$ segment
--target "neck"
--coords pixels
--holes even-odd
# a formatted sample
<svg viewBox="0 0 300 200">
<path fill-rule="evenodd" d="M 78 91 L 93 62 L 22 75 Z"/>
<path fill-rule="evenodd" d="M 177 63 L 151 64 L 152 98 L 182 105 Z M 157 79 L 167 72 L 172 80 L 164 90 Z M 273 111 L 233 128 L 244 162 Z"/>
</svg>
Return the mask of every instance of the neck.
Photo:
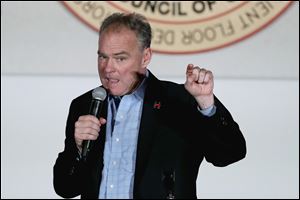
<svg viewBox="0 0 300 200">
<path fill-rule="evenodd" d="M 125 94 L 130 94 L 136 90 L 140 85 L 146 76 L 145 74 L 136 73 L 135 75 L 136 77 L 136 81 L 132 84 L 131 88 L 128 93 Z"/>
</svg>

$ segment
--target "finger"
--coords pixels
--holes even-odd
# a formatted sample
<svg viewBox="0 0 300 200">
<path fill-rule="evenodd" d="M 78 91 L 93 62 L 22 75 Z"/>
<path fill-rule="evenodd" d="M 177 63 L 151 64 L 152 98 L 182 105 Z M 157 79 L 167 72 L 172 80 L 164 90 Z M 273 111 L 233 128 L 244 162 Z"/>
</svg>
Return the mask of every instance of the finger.
<svg viewBox="0 0 300 200">
<path fill-rule="evenodd" d="M 93 140 L 97 139 L 98 135 L 99 137 L 99 132 L 98 132 L 95 130 L 91 128 L 76 128 L 75 131 L 75 137 L 76 139 L 85 140 Z"/>
<path fill-rule="evenodd" d="M 78 134 L 78 138 L 81 139 L 86 139 L 85 137 L 95 136 L 98 137 L 99 133 L 99 132 L 94 129 L 90 128 L 76 128 L 75 130 L 75 134 Z"/>
<path fill-rule="evenodd" d="M 208 70 L 205 75 L 203 83 L 204 81 L 204 83 L 208 83 L 213 79 L 213 75 L 212 72 Z"/>
<path fill-rule="evenodd" d="M 95 123 L 93 122 L 95 121 L 77 121 L 75 124 L 75 128 L 91 128 L 98 132 L 100 131 L 100 125 Z"/>
<path fill-rule="evenodd" d="M 201 69 L 199 69 L 199 71 L 197 83 L 201 83 L 199 84 L 204 83 L 204 78 L 205 80 L 207 70 L 203 68 Z"/>
<path fill-rule="evenodd" d="M 99 118 L 98 120 L 95 116 L 91 115 L 83 115 L 85 116 L 80 116 L 78 119 L 78 121 L 92 121 L 97 124 L 100 125 Z"/>
<path fill-rule="evenodd" d="M 194 77 L 193 81 L 196 82 L 199 80 L 200 69 L 201 71 L 200 67 L 196 66 L 194 67 L 193 68 L 193 76 L 194 74 L 193 79 Z"/>
</svg>

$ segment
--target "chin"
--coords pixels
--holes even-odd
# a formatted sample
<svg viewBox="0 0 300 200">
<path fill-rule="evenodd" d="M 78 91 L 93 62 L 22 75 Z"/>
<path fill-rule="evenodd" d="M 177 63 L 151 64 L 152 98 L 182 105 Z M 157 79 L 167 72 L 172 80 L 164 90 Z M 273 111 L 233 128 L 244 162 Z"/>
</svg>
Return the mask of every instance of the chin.
<svg viewBox="0 0 300 200">
<path fill-rule="evenodd" d="M 122 93 L 113 89 L 110 89 L 108 88 L 109 93 L 114 96 L 122 96 Z"/>
</svg>

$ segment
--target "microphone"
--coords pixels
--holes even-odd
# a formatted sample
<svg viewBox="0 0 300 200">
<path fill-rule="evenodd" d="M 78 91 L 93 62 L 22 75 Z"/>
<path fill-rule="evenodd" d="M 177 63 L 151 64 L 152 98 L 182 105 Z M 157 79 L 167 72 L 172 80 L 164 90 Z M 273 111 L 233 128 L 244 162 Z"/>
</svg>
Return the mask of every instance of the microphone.
<svg viewBox="0 0 300 200">
<path fill-rule="evenodd" d="M 103 102 L 107 95 L 107 94 L 105 89 L 101 87 L 98 87 L 93 90 L 92 95 L 93 98 L 90 107 L 89 114 L 94 116 L 98 118 L 99 120 Z M 92 147 L 94 142 L 90 140 L 84 140 L 83 143 L 83 147 L 81 157 L 85 162 L 90 151 Z"/>
</svg>

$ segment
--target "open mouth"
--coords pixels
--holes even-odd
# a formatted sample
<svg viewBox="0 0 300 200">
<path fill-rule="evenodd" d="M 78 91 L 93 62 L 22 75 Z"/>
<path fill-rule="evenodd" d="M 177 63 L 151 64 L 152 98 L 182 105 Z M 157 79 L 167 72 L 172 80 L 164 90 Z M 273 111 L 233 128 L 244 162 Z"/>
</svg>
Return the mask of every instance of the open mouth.
<svg viewBox="0 0 300 200">
<path fill-rule="evenodd" d="M 110 85 L 114 85 L 120 82 L 119 81 L 118 79 L 106 78 L 107 83 Z"/>
</svg>

